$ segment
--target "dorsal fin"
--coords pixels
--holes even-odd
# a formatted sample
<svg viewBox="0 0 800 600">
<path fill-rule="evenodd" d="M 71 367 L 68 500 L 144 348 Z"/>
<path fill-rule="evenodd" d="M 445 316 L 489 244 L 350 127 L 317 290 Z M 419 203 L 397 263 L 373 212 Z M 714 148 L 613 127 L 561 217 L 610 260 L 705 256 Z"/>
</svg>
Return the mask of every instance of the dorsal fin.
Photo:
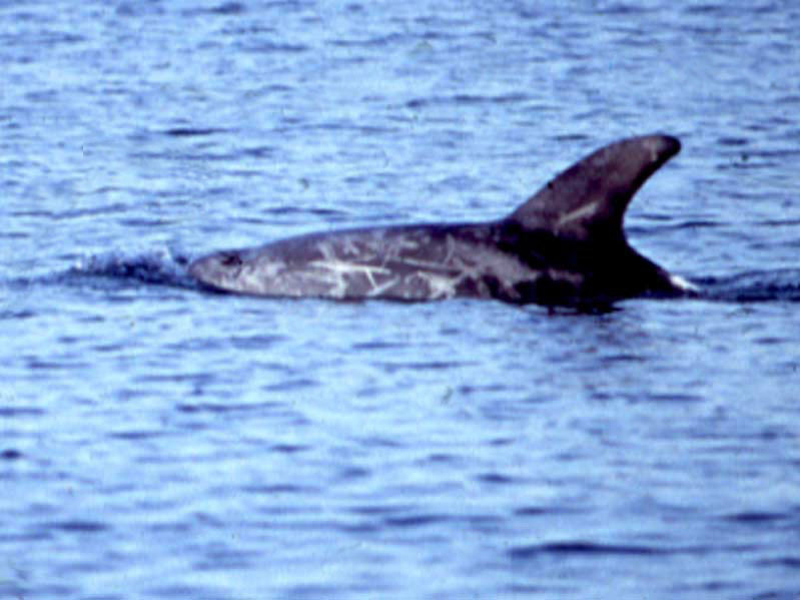
<svg viewBox="0 0 800 600">
<path fill-rule="evenodd" d="M 664 135 L 652 135 L 625 139 L 606 146 L 584 158 L 557 176 L 507 218 L 530 230 L 547 230 L 560 237 L 590 241 L 596 238 L 605 239 L 621 236 L 624 213 L 634 194 L 653 173 L 680 150 L 680 143 L 676 138 Z"/>
</svg>

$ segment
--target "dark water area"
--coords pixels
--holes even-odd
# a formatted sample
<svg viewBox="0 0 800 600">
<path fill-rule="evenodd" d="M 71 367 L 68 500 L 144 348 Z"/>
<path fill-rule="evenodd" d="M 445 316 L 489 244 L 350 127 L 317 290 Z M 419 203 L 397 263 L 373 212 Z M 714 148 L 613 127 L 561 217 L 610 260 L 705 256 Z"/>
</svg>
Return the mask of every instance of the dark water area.
<svg viewBox="0 0 800 600">
<path fill-rule="evenodd" d="M 556 3 L 90 2 L 0 3 L 0 516 L 0 599 L 614 598 L 796 600 L 800 595 L 800 349 L 800 187 L 797 176 L 800 153 L 800 9 L 791 2 L 578 2 L 565 8 Z M 257 245 L 295 234 L 381 224 L 496 219 L 509 213 L 558 171 L 611 140 L 658 131 L 679 136 L 684 148 L 640 190 L 625 219 L 628 238 L 640 252 L 704 289 L 699 298 L 628 300 L 598 314 L 462 300 L 420 304 L 263 299 L 209 293 L 187 277 L 190 260 L 222 248 Z"/>
</svg>

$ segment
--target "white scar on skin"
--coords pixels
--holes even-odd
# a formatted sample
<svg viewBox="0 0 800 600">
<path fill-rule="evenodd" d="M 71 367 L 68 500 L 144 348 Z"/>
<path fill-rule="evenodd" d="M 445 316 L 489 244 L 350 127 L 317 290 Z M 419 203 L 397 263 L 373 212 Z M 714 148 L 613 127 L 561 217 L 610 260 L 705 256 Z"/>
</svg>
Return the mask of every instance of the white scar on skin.
<svg viewBox="0 0 800 600">
<path fill-rule="evenodd" d="M 430 298 L 435 300 L 455 297 L 458 284 L 467 277 L 464 275 L 454 278 L 449 278 L 429 272 L 421 272 L 417 275 L 426 282 L 428 288 Z"/>
<path fill-rule="evenodd" d="M 336 275 L 345 284 L 347 275 L 354 275 L 361 274 L 365 275 L 373 289 L 376 288 L 375 275 L 382 275 L 391 274 L 390 270 L 379 266 L 345 262 L 333 260 L 328 260 L 324 261 L 313 261 L 308 264 L 312 267 L 325 269 Z"/>
<path fill-rule="evenodd" d="M 399 277 L 389 278 L 386 282 L 375 286 L 366 294 L 370 297 L 377 297 L 383 294 L 390 289 L 395 286 L 401 281 Z"/>
</svg>

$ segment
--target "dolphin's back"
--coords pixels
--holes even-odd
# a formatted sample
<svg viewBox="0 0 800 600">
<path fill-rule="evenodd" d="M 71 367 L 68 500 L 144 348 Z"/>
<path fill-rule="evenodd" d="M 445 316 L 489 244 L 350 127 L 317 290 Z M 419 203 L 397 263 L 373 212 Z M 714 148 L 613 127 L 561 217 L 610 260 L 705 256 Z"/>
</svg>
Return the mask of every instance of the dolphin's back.
<svg viewBox="0 0 800 600">
<path fill-rule="evenodd" d="M 572 304 L 604 302 L 647 293 L 668 294 L 679 293 L 674 280 L 665 271 L 630 248 L 623 233 L 624 213 L 634 194 L 651 175 L 681 148 L 677 139 L 668 136 L 656 135 L 623 140 L 602 148 L 565 170 L 506 218 L 495 222 L 467 224 L 439 224 L 370 228 L 311 234 L 279 241 L 257 248 L 219 252 L 193 262 L 189 273 L 208 286 L 225 291 L 270 296 L 310 296 L 337 299 L 379 298 L 410 301 L 435 300 L 456 297 L 494 298 L 515 303 Z"/>
<path fill-rule="evenodd" d="M 325 234 L 311 234 L 278 241 L 256 249 L 236 250 L 211 255 L 192 264 L 189 270 L 195 277 L 219 289 L 260 295 L 301 297 L 311 296 L 341 299 L 379 298 L 412 301 L 443 299 L 455 297 L 491 297 L 498 281 L 506 281 L 510 284 L 533 277 L 534 273 L 518 260 L 497 247 L 497 228 L 484 224 L 452 224 L 408 226 L 348 230 Z"/>
</svg>

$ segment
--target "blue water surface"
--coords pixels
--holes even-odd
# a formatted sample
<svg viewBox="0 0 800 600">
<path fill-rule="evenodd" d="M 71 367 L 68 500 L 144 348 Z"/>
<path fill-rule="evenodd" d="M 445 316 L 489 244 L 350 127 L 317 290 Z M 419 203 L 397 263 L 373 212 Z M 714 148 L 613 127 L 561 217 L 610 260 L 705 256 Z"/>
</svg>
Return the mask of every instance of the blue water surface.
<svg viewBox="0 0 800 600">
<path fill-rule="evenodd" d="M 793 2 L 544 2 L 163 2 L 33 1 L 0 4 L 0 598 L 31 600 L 445 598 L 796 600 L 800 595 L 800 241 L 800 8 Z M 297 233 L 378 224 L 495 219 L 507 214 L 556 173 L 591 150 L 621 137 L 657 131 L 679 136 L 685 148 L 640 191 L 625 221 L 629 239 L 641 252 L 705 288 L 701 299 L 625 301 L 603 315 L 461 300 L 424 304 L 263 299 L 209 294 L 186 276 L 187 261 L 217 249 L 260 244 Z"/>
</svg>

